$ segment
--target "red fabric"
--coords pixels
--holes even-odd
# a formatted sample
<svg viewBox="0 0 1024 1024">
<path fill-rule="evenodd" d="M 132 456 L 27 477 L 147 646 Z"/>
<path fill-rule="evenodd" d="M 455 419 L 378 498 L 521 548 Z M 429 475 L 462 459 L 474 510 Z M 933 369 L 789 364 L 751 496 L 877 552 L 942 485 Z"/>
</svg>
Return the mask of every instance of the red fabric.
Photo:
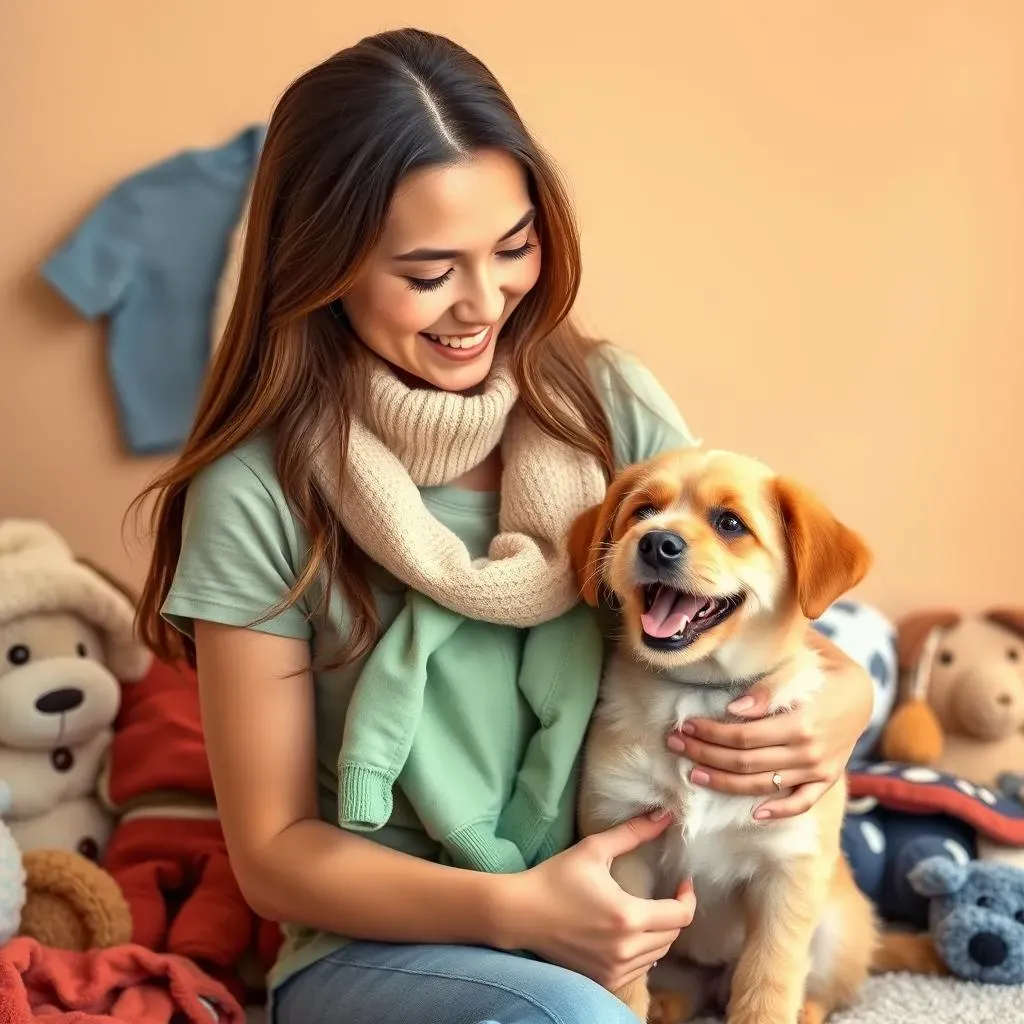
<svg viewBox="0 0 1024 1024">
<path fill-rule="evenodd" d="M 169 790 L 215 799 L 203 738 L 196 673 L 184 662 L 171 665 L 154 658 L 148 674 L 140 680 L 121 685 L 122 700 L 110 753 L 109 797 L 116 807 L 158 791 Z"/>
<path fill-rule="evenodd" d="M 850 771 L 848 775 L 848 791 L 851 798 L 874 797 L 885 807 L 909 814 L 947 814 L 969 825 L 988 838 L 1004 845 L 1019 847 L 1024 845 L 1024 806 L 1017 801 L 985 790 L 989 797 L 988 801 L 978 795 L 984 788 L 968 784 L 948 773 L 935 771 L 936 781 L 924 783 L 903 777 L 900 768 L 914 770 L 915 766 L 902 766 L 893 763 L 890 771 L 880 772 L 877 765 L 871 769 Z"/>
<path fill-rule="evenodd" d="M 135 944 L 82 952 L 46 948 L 33 939 L 19 936 L 0 949 L 0 1024 L 113 1024 L 120 1021 L 135 1024 L 171 1024 L 172 1020 L 198 1024 L 211 1024 L 213 1018 L 201 998 L 212 1004 L 222 1024 L 244 1024 L 243 1009 L 225 988 L 184 958 L 159 954 Z"/>
<path fill-rule="evenodd" d="M 245 901 L 232 872 L 220 823 L 208 820 L 141 818 L 122 822 L 114 832 L 104 856 L 104 867 L 118 882 L 132 910 L 134 942 L 155 950 L 163 950 L 222 967 L 233 966 L 248 947 L 253 935 L 253 913 Z M 180 907 L 172 921 L 168 906 L 180 902 Z"/>
</svg>

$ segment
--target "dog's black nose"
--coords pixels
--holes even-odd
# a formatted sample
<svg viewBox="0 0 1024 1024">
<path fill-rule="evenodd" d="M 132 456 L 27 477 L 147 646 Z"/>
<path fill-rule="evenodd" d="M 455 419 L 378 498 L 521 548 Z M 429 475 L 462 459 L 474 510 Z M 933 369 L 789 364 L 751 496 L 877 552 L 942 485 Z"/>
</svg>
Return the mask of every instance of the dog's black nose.
<svg viewBox="0 0 1024 1024">
<path fill-rule="evenodd" d="M 57 714 L 64 713 L 80 706 L 84 701 L 84 692 L 77 688 L 61 688 L 43 694 L 35 703 L 36 710 L 44 714 Z"/>
<path fill-rule="evenodd" d="M 968 952 L 971 958 L 982 967 L 996 967 L 1000 965 L 1006 960 L 1009 950 L 1006 941 L 997 934 L 989 932 L 981 932 L 973 936 L 968 942 Z"/>
<path fill-rule="evenodd" d="M 649 566 L 654 569 L 664 569 L 673 568 L 679 560 L 685 549 L 685 542 L 679 535 L 668 531 L 654 530 L 644 535 L 639 542 L 638 549 L 641 558 Z"/>
</svg>

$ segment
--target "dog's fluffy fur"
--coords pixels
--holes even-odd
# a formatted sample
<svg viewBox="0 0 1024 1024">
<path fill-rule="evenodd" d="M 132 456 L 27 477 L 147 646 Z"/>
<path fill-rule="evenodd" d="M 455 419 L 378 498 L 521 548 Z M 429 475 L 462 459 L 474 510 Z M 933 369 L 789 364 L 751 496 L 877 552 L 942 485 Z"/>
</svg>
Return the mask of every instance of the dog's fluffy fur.
<svg viewBox="0 0 1024 1024">
<path fill-rule="evenodd" d="M 729 796 L 690 783 L 691 762 L 666 748 L 667 733 L 693 718 L 727 719 L 726 707 L 758 680 L 773 688 L 772 710 L 792 709 L 818 691 L 824 678 L 808 634 L 808 622 L 864 577 L 871 560 L 865 544 L 808 491 L 750 458 L 722 451 L 685 450 L 630 468 L 614 480 L 603 503 L 581 516 L 572 530 L 571 549 L 585 599 L 596 605 L 604 592 L 618 605 L 622 635 L 607 668 L 585 752 L 580 811 L 581 832 L 594 833 L 654 808 L 668 809 L 676 820 L 660 838 L 615 861 L 611 872 L 625 890 L 638 897 L 670 897 L 687 877 L 695 884 L 696 914 L 658 970 L 675 994 L 659 1006 L 658 1017 L 695 1015 L 711 1000 L 726 1006 L 729 1024 L 815 1024 L 852 999 L 866 976 L 879 935 L 873 909 L 855 885 L 839 846 L 846 787 L 838 782 L 804 815 L 777 821 L 755 821 L 753 811 L 776 791 L 769 784 L 764 797 Z M 617 993 L 644 1021 L 651 1003 L 646 977 Z"/>
</svg>

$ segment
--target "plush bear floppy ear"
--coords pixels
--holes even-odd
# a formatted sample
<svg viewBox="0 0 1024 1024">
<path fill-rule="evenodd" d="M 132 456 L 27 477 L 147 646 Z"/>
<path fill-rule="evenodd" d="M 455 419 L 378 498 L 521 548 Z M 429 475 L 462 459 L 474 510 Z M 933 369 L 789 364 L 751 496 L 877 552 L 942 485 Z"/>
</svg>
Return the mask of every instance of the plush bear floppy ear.
<svg viewBox="0 0 1024 1024">
<path fill-rule="evenodd" d="M 968 880 L 968 872 L 965 866 L 944 855 L 936 855 L 920 861 L 907 875 L 907 879 L 914 891 L 926 898 L 949 896 L 961 890 Z"/>
</svg>

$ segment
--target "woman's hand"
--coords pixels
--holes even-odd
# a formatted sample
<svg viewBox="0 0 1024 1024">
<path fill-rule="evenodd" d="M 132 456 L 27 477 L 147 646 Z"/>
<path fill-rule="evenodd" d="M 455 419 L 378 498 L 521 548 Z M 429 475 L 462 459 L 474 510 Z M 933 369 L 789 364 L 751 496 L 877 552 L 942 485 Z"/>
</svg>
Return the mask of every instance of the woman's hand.
<svg viewBox="0 0 1024 1024">
<path fill-rule="evenodd" d="M 613 992 L 648 971 L 654 962 L 665 955 L 681 930 L 692 921 L 696 904 L 691 884 L 685 883 L 675 899 L 640 899 L 624 892 L 610 875 L 612 861 L 660 835 L 671 821 L 670 814 L 637 818 L 602 833 L 589 836 L 570 849 L 525 872 L 509 876 L 504 907 L 508 928 L 501 944 L 507 948 L 526 949 L 550 961 L 590 977 Z"/>
<path fill-rule="evenodd" d="M 668 737 L 669 748 L 695 762 L 690 777 L 693 783 L 724 792 L 754 796 L 770 796 L 779 792 L 772 778 L 778 772 L 782 788 L 793 792 L 762 803 L 753 816 L 759 820 L 788 818 L 805 812 L 831 788 L 844 771 L 854 747 L 870 721 L 874 697 L 873 683 L 865 671 L 812 628 L 810 642 L 819 650 L 825 672 L 825 683 L 820 692 L 800 709 L 766 717 L 770 696 L 767 685 L 759 684 L 729 707 L 729 712 L 749 721 L 738 723 L 722 723 L 694 718 Z"/>
</svg>

